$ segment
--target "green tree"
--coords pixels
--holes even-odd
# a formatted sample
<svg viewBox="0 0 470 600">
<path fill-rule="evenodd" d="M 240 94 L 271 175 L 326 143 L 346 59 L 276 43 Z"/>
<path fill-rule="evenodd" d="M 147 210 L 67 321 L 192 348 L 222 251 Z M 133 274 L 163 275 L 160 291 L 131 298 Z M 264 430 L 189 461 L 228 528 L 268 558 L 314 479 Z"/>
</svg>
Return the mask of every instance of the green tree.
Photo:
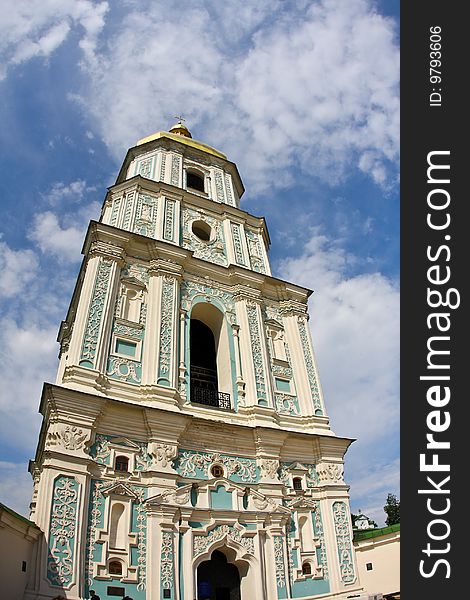
<svg viewBox="0 0 470 600">
<path fill-rule="evenodd" d="M 385 507 L 384 505 L 384 510 L 387 516 L 386 521 L 386 525 L 388 526 L 400 523 L 400 502 L 394 494 L 389 493 L 387 497 Z"/>
</svg>

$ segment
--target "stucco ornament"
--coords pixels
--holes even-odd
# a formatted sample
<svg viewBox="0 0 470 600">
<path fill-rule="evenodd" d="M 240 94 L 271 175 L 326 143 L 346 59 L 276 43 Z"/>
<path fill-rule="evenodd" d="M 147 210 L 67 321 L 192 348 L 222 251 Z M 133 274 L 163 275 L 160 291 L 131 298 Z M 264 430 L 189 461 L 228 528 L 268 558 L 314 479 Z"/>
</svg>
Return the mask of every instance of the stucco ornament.
<svg viewBox="0 0 470 600">
<path fill-rule="evenodd" d="M 275 459 L 262 459 L 260 462 L 260 466 L 261 474 L 263 479 L 269 479 L 279 481 L 277 474 L 279 467 L 279 461 Z"/>
<path fill-rule="evenodd" d="M 177 457 L 177 446 L 169 444 L 156 442 L 150 442 L 148 445 L 148 454 L 151 456 L 152 460 L 150 467 L 161 469 L 169 470 L 173 473 L 172 461 Z"/>
<path fill-rule="evenodd" d="M 320 484 L 344 484 L 343 474 L 344 472 L 344 468 L 342 464 L 332 463 L 319 463 L 316 469 L 318 476 Z"/>
<path fill-rule="evenodd" d="M 85 441 L 88 437 L 88 433 L 83 433 L 83 430 L 75 426 L 66 426 L 65 429 L 61 430 L 60 435 L 62 439 L 64 447 L 69 450 L 80 450 L 84 445 Z"/>
<path fill-rule="evenodd" d="M 235 526 L 221 525 L 217 526 L 206 535 L 200 534 L 194 536 L 193 544 L 194 556 L 197 556 L 207 551 L 213 544 L 226 538 L 227 539 L 244 547 L 247 552 L 254 555 L 254 542 L 252 537 L 243 537 L 244 532 L 244 528 L 239 528 Z"/>
</svg>

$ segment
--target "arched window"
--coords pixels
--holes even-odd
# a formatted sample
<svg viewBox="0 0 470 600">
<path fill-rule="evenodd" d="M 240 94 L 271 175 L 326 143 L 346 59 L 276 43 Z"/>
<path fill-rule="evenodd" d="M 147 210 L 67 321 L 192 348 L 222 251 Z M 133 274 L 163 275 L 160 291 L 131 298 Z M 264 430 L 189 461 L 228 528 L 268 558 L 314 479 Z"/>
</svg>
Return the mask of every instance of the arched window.
<svg viewBox="0 0 470 600">
<path fill-rule="evenodd" d="M 124 472 L 128 472 L 129 462 L 129 458 L 124 456 L 117 456 L 115 460 L 115 470 L 118 471 Z"/>
<path fill-rule="evenodd" d="M 123 504 L 119 503 L 114 503 L 111 510 L 110 525 L 109 544 L 110 548 L 121 549 L 126 549 L 127 534 L 125 524 L 125 513 L 124 515 L 125 508 Z"/>
<path fill-rule="evenodd" d="M 310 563 L 308 562 L 304 562 L 302 565 L 302 574 L 305 575 L 311 575 L 312 573 L 312 568 Z"/>
<path fill-rule="evenodd" d="M 112 560 L 111 562 L 110 560 L 108 567 L 108 571 L 110 575 L 122 575 L 122 564 L 120 561 L 116 560 Z"/>
<path fill-rule="evenodd" d="M 193 172 L 188 171 L 187 174 L 187 187 L 190 188 L 203 192 L 205 191 L 204 188 L 204 179 L 200 175 Z"/>
<path fill-rule="evenodd" d="M 189 346 L 190 354 L 189 360 L 190 366 L 190 402 L 226 409 L 231 409 L 230 393 L 233 388 L 234 366 L 230 353 L 229 335 L 226 321 L 222 312 L 212 304 L 201 302 L 195 304 L 192 310 L 189 331 L 190 342 Z"/>
<path fill-rule="evenodd" d="M 303 489 L 302 484 L 302 479 L 299 477 L 294 477 L 293 480 L 293 489 L 297 491 Z"/>
</svg>

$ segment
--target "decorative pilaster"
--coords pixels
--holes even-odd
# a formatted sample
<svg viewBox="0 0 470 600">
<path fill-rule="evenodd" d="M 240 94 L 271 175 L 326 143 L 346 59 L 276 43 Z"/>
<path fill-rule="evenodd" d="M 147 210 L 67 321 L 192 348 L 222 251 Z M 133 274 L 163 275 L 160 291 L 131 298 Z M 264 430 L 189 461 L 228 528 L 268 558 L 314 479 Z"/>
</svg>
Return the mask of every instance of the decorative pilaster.
<svg viewBox="0 0 470 600">
<path fill-rule="evenodd" d="M 159 345 L 159 358 L 157 376 L 157 384 L 169 387 L 173 386 L 174 357 L 175 341 L 175 323 L 176 299 L 175 280 L 173 276 L 163 275 L 162 282 L 161 303 L 160 338 Z"/>
<path fill-rule="evenodd" d="M 351 536 L 351 522 L 348 508 L 345 502 L 338 501 L 333 503 L 332 507 L 338 553 L 339 566 L 341 579 L 344 584 L 351 584 L 356 581 L 356 577 Z"/>
<path fill-rule="evenodd" d="M 68 588 L 74 581 L 74 574 L 76 555 L 77 521 L 78 512 L 79 492 L 80 487 L 75 478 L 67 476 L 58 476 L 54 482 L 53 495 L 49 533 L 49 551 L 47 565 L 47 578 L 53 586 Z"/>
<path fill-rule="evenodd" d="M 322 404 L 320 392 L 317 380 L 317 376 L 313 358 L 313 355 L 307 330 L 305 317 L 298 317 L 298 325 L 301 343 L 304 356 L 307 373 L 314 409 L 316 415 L 324 415 L 324 410 Z"/>
</svg>

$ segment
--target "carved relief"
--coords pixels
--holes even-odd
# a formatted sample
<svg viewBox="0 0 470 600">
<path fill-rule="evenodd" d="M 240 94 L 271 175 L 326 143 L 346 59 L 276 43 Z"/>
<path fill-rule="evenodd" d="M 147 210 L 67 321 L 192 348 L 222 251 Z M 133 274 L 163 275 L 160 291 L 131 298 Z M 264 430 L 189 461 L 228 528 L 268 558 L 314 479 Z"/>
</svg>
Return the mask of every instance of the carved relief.
<svg viewBox="0 0 470 600">
<path fill-rule="evenodd" d="M 284 556 L 284 547 L 283 538 L 280 536 L 274 536 L 274 555 L 275 563 L 276 579 L 276 583 L 278 588 L 284 588 L 286 585 L 285 567 Z"/>
<path fill-rule="evenodd" d="M 67 426 L 62 430 L 60 432 L 61 439 L 62 437 L 64 447 L 69 450 L 78 450 L 82 449 L 86 440 L 88 436 L 88 432 L 84 433 L 82 430 L 75 426 Z"/>
<path fill-rule="evenodd" d="M 201 212 L 189 209 L 183 209 L 183 247 L 193 251 L 195 257 L 220 265 L 227 266 L 228 264 L 225 248 L 225 239 L 221 222 L 217 219 Z M 192 228 L 193 221 L 202 221 L 210 227 L 211 231 L 210 239 L 207 241 L 202 240 L 193 233 Z"/>
<path fill-rule="evenodd" d="M 222 540 L 225 538 L 242 546 L 250 554 L 254 555 L 254 542 L 252 537 L 243 537 L 245 529 L 239 526 L 220 525 L 217 526 L 206 535 L 202 534 L 195 534 L 193 540 L 193 552 L 195 557 L 206 552 L 215 542 Z"/>
<path fill-rule="evenodd" d="M 344 475 L 344 467 L 342 464 L 332 463 L 321 463 L 317 465 L 317 471 L 320 484 L 344 484 L 343 473 Z"/>
<path fill-rule="evenodd" d="M 169 532 L 162 532 L 161 557 L 161 584 L 163 589 L 171 589 L 174 584 L 174 560 L 173 537 L 173 533 Z"/>
<path fill-rule="evenodd" d="M 333 502 L 333 516 L 335 528 L 341 578 L 344 584 L 349 584 L 354 583 L 356 579 L 350 530 L 350 518 L 348 509 L 345 502 Z"/>
<path fill-rule="evenodd" d="M 250 260 L 252 269 L 257 272 L 265 274 L 266 272 L 266 267 L 265 267 L 263 254 L 262 252 L 260 239 L 258 234 L 253 232 L 249 230 L 245 230 L 248 247 Z"/>
<path fill-rule="evenodd" d="M 190 477 L 207 478 L 207 471 L 210 465 L 217 463 L 223 465 L 226 469 L 227 477 L 234 476 L 244 482 L 254 483 L 258 481 L 258 475 L 256 467 L 256 463 L 253 459 L 239 458 L 227 455 L 216 453 L 202 453 L 186 451 L 183 450 L 179 452 L 177 462 L 175 467 L 179 474 L 185 477 Z"/>
<path fill-rule="evenodd" d="M 103 259 L 99 264 L 94 287 L 83 341 L 80 364 L 87 367 L 93 368 L 96 352 L 99 332 L 101 326 L 104 304 L 108 288 L 109 279 L 111 271 L 112 262 Z"/>
<path fill-rule="evenodd" d="M 77 509 L 79 484 L 73 477 L 61 476 L 54 481 L 54 487 L 49 534 L 49 556 L 47 564 L 47 577 L 50 583 L 55 586 L 68 586 L 73 582 L 74 560 L 74 551 L 77 523 Z"/>
<path fill-rule="evenodd" d="M 150 468 L 155 468 L 174 471 L 172 465 L 172 461 L 177 457 L 177 446 L 170 444 L 152 442 L 148 444 L 148 453 L 151 458 Z"/>
<path fill-rule="evenodd" d="M 320 395 L 315 370 L 313 363 L 313 359 L 308 338 L 305 321 L 304 317 L 299 317 L 298 322 L 299 331 L 300 335 L 307 373 L 315 411 L 315 414 L 319 415 L 323 414 L 320 398 Z"/>
<path fill-rule="evenodd" d="M 262 459 L 260 462 L 261 477 L 274 480 L 278 480 L 277 472 L 279 468 L 279 461 L 275 459 Z"/>
</svg>

